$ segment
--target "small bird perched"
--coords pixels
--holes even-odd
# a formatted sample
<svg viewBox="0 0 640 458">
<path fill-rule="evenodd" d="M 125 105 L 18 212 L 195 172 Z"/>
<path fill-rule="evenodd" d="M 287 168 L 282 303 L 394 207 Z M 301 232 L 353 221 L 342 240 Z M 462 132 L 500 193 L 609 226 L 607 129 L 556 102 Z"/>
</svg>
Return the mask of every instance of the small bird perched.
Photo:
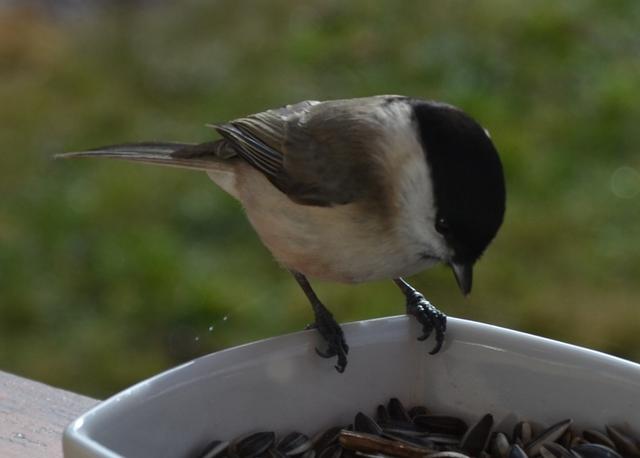
<svg viewBox="0 0 640 458">
<path fill-rule="evenodd" d="M 341 372 L 346 368 L 348 347 L 339 324 L 313 291 L 306 277 L 350 283 L 392 278 L 406 296 L 406 312 L 415 316 L 423 328 L 422 341 L 435 330 L 436 342 L 432 355 L 441 349 L 446 328 L 446 316 L 401 278 L 443 262 L 451 267 L 463 295 L 471 292 L 472 268 L 496 234 L 503 220 L 506 194 L 501 161 L 487 131 L 463 111 L 446 104 L 407 97 L 386 95 L 342 100 L 300 102 L 212 126 L 223 138 L 199 144 L 159 142 L 122 144 L 60 155 L 56 157 L 106 157 L 206 171 L 215 183 L 241 202 L 253 227 L 276 259 L 292 273 L 311 303 L 315 318 L 313 326 L 326 341 L 327 349 L 317 353 L 325 358 L 337 357 L 336 369 Z"/>
</svg>

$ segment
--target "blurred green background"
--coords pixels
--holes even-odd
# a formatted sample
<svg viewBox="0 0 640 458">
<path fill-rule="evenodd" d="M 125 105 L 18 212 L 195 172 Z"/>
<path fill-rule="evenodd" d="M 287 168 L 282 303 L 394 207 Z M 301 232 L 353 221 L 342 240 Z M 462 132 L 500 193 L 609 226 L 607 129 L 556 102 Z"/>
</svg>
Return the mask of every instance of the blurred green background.
<svg viewBox="0 0 640 458">
<path fill-rule="evenodd" d="M 465 109 L 489 129 L 505 164 L 509 195 L 505 225 L 477 267 L 474 290 L 467 300 L 460 295 L 448 268 L 436 268 L 410 280 L 449 315 L 487 322 L 570 342 L 640 361 L 640 32 L 640 1 L 596 2 L 426 1 L 201 1 L 173 2 L 0 2 L 0 369 L 101 398 L 151 375 L 202 354 L 241 343 L 298 330 L 311 320 L 311 310 L 298 286 L 259 243 L 238 205 L 200 173 L 109 161 L 51 161 L 54 153 L 135 140 L 206 141 L 214 136 L 204 125 L 295 101 L 397 93 L 447 101 Z M 342 322 L 403 313 L 403 298 L 390 281 L 352 286 L 314 282 L 319 295 Z"/>
</svg>

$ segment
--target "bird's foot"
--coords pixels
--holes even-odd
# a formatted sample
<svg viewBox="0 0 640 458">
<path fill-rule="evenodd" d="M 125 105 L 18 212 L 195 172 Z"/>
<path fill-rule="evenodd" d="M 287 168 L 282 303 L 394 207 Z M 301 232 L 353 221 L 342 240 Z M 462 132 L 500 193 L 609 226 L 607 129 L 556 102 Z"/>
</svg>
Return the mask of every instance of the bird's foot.
<svg viewBox="0 0 640 458">
<path fill-rule="evenodd" d="M 406 309 L 408 314 L 413 315 L 422 326 L 422 330 L 423 334 L 417 339 L 421 341 L 426 340 L 435 329 L 435 334 L 436 344 L 430 354 L 435 354 L 439 352 L 443 344 L 446 330 L 447 316 L 430 303 L 422 294 L 415 290 L 406 294 L 407 300 Z"/>
<path fill-rule="evenodd" d="M 337 363 L 335 366 L 336 370 L 340 373 L 344 372 L 347 364 L 347 356 L 349 349 L 344 337 L 343 332 L 340 326 L 335 320 L 332 314 L 324 307 L 320 312 L 316 314 L 316 318 L 314 323 L 307 326 L 306 329 L 316 329 L 328 345 L 326 350 L 322 351 L 316 347 L 316 353 L 323 358 L 329 358 L 337 356 Z"/>
</svg>

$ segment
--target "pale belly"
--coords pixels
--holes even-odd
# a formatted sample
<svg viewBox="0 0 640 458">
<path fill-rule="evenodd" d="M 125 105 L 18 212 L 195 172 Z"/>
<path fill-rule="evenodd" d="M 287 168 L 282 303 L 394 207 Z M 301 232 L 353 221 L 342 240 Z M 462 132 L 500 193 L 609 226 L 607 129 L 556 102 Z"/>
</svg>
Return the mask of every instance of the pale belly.
<svg viewBox="0 0 640 458">
<path fill-rule="evenodd" d="M 340 282 L 361 282 L 382 279 L 387 279 L 414 274 L 433 265 L 435 260 L 423 257 L 424 247 L 410 238 L 402 227 L 391 228 L 372 215 L 363 214 L 351 204 L 332 207 L 321 207 L 296 204 L 275 188 L 260 173 L 249 173 L 252 182 L 251 186 L 237 186 L 239 199 L 243 204 L 249 219 L 262 241 L 282 265 L 311 277 Z"/>
</svg>

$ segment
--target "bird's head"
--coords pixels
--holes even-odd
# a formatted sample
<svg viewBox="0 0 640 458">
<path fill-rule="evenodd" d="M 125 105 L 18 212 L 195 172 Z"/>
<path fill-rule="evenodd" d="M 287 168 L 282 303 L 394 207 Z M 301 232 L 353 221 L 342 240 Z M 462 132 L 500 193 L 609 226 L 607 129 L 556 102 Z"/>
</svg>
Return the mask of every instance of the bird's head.
<svg viewBox="0 0 640 458">
<path fill-rule="evenodd" d="M 415 123 L 430 172 L 435 206 L 433 218 L 434 229 L 447 249 L 447 257 L 440 260 L 451 266 L 461 291 L 466 295 L 471 291 L 473 267 L 495 236 L 502 223 L 505 210 L 506 191 L 502 167 L 497 151 L 487 131 L 468 115 L 453 106 L 432 102 L 414 101 L 412 105 Z"/>
</svg>

